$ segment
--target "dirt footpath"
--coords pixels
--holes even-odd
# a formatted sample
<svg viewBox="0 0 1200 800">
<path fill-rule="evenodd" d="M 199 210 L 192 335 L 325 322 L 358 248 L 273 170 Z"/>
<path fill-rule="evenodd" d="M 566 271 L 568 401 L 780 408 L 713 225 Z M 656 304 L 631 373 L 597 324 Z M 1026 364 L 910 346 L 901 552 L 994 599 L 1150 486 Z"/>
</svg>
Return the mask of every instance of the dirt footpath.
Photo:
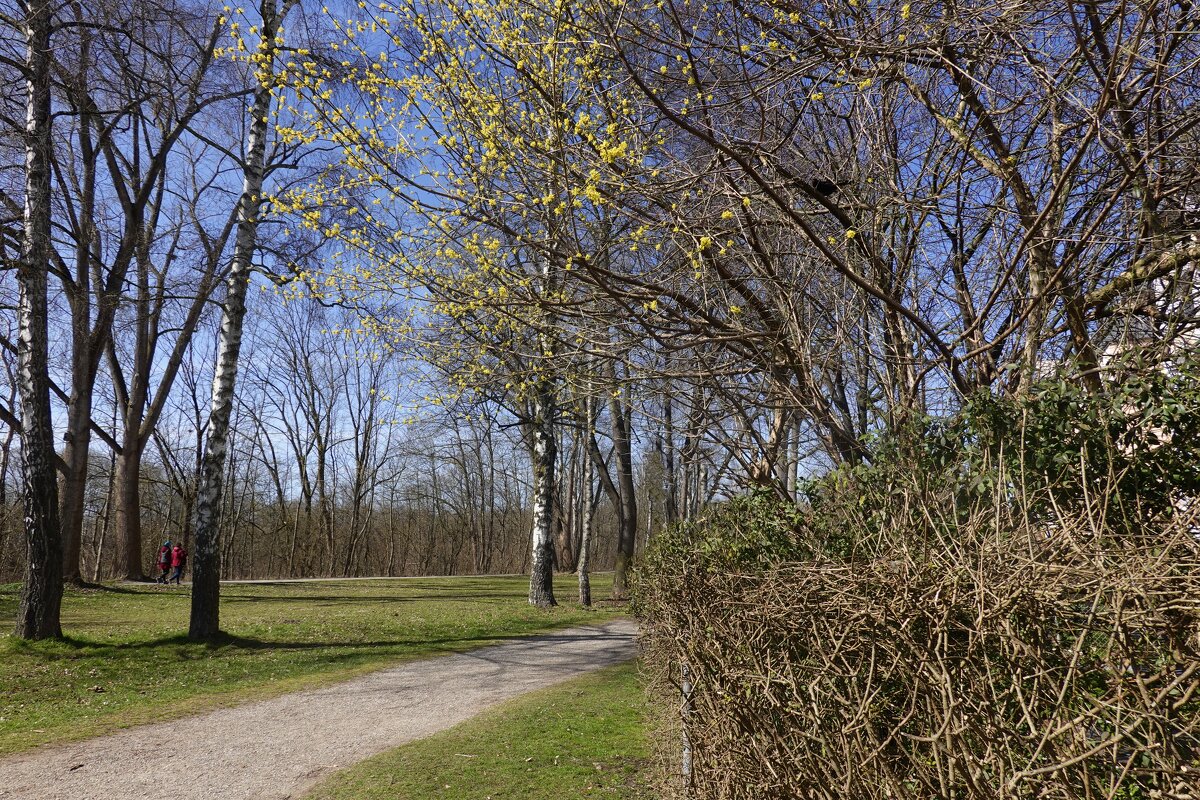
<svg viewBox="0 0 1200 800">
<path fill-rule="evenodd" d="M 412 662 L 328 687 L 295 693 L 171 722 L 141 726 L 103 737 L 0 759 L 0 797 L 4 800 L 117 800 L 168 797 L 174 800 L 273 800 L 298 797 L 325 775 L 395 746 L 446 729 L 503 700 L 633 657 L 635 625 L 620 619 L 603 626 L 570 629 L 451 656 Z"/>
</svg>

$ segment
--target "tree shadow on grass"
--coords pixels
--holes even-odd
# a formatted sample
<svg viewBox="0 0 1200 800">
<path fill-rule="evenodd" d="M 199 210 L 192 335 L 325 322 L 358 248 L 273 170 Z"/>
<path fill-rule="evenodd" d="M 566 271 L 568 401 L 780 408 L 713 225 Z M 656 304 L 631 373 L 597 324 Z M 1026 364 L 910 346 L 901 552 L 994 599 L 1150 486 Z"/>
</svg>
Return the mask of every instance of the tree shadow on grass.
<svg viewBox="0 0 1200 800">
<path fill-rule="evenodd" d="M 310 603 L 315 602 L 347 604 L 396 603 L 407 603 L 417 601 L 468 601 L 481 600 L 514 601 L 524 599 L 516 595 L 499 592 L 483 592 L 458 591 L 453 593 L 408 595 L 338 595 L 333 594 L 284 596 L 245 594 L 222 592 L 221 603 L 272 603 Z"/>
<path fill-rule="evenodd" d="M 89 651 L 89 655 L 102 655 L 106 652 L 117 653 L 142 651 L 175 647 L 194 649 L 201 648 L 210 651 L 226 648 L 250 651 L 276 650 L 285 651 L 303 651 L 329 649 L 370 651 L 391 648 L 401 651 L 422 648 L 434 653 L 459 650 L 465 646 L 499 643 L 527 638 L 521 634 L 461 636 L 436 638 L 386 639 L 364 641 L 338 640 L 294 641 L 267 639 L 222 632 L 216 638 L 205 642 L 192 642 L 184 633 L 133 642 L 105 643 L 69 636 L 57 640 L 57 644 L 65 646 L 75 651 Z"/>
<path fill-rule="evenodd" d="M 462 651 L 471 647 L 513 642 L 536 637 L 540 646 L 595 639 L 599 636 L 612 639 L 622 638 L 620 634 L 604 633 L 575 634 L 548 632 L 467 635 L 432 638 L 385 639 L 364 641 L 340 640 L 295 641 L 269 639 L 222 632 L 215 639 L 205 642 L 192 642 L 184 633 L 134 642 L 100 643 L 70 636 L 63 637 L 60 643 L 74 650 L 89 650 L 98 655 L 106 652 L 132 652 L 169 647 L 203 648 L 210 651 L 226 647 L 247 651 L 280 650 L 304 651 L 325 649 L 358 650 L 367 651 L 390 648 L 401 650 L 427 649 L 431 653 Z"/>
<path fill-rule="evenodd" d="M 147 587 L 155 585 L 155 581 L 147 580 L 143 582 L 130 581 L 119 583 L 96 583 L 86 582 L 67 584 L 67 588 L 73 593 L 85 595 L 94 594 L 111 594 L 145 596 L 149 594 L 144 591 L 139 591 L 132 587 Z"/>
</svg>

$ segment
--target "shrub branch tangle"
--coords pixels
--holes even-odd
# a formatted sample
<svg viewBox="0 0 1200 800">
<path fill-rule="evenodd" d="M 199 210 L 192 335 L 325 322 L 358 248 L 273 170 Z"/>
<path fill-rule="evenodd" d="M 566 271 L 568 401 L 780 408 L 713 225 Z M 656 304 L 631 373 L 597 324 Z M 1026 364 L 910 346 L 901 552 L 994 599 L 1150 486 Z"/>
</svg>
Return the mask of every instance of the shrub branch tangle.
<svg viewBox="0 0 1200 800">
<path fill-rule="evenodd" d="M 875 465 L 838 471 L 810 487 L 806 505 L 784 506 L 762 495 L 736 501 L 663 539 L 648 558 L 637 587 L 650 658 L 662 691 L 674 692 L 680 664 L 688 664 L 695 687 L 687 731 L 695 756 L 695 798 L 1191 798 L 1200 782 L 1200 550 L 1195 535 L 1197 397 L 1193 375 L 1156 373 L 1112 388 L 1122 402 L 1103 406 L 1067 383 L 1047 384 L 1022 402 L 977 401 L 953 424 L 927 425 L 875 447 Z"/>
</svg>

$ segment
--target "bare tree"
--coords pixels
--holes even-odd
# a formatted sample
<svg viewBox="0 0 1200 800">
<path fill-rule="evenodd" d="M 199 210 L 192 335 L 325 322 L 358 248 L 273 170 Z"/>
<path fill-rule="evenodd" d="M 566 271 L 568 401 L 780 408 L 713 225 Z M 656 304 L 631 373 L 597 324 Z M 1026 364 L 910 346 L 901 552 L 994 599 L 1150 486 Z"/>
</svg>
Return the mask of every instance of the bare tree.
<svg viewBox="0 0 1200 800">
<path fill-rule="evenodd" d="M 211 106 L 229 100 L 230 91 L 212 84 L 209 74 L 220 32 L 215 17 L 178 3 L 140 5 L 135 14 L 119 4 L 87 7 L 70 2 L 72 39 L 55 57 L 55 70 L 69 122 L 54 163 L 60 210 L 56 227 L 63 232 L 64 246 L 53 251 L 54 262 L 71 314 L 70 388 L 61 500 L 66 578 L 78 580 L 84 492 L 92 433 L 97 432 L 119 455 L 121 481 L 118 494 L 124 557 L 121 571 L 127 578 L 143 577 L 137 498 L 138 468 L 165 391 L 151 397 L 144 379 L 158 341 L 165 275 L 178 253 L 180 243 L 175 188 L 187 182 L 177 170 L 189 160 L 172 157 L 195 120 Z M 98 366 L 105 351 L 116 357 L 111 336 L 131 268 L 134 273 L 135 349 L 144 367 L 135 369 L 127 386 L 117 370 L 119 400 L 125 405 L 126 435 L 121 443 L 91 419 Z M 214 261 L 190 290 L 196 299 L 163 375 L 168 390 L 204 299 L 212 289 Z M 157 308 L 153 308 L 152 276 L 158 276 Z M 107 19 L 122 19 L 123 25 L 104 24 Z"/>
<path fill-rule="evenodd" d="M 297 0 L 285 0 L 281 6 L 274 0 L 263 0 L 259 5 L 261 50 L 255 57 L 255 73 L 258 82 L 249 111 L 249 129 L 243 173 L 243 187 L 239 202 L 233 258 L 223 304 L 210 414 L 207 429 L 197 503 L 191 613 L 188 637 L 194 640 L 211 640 L 219 634 L 220 527 L 220 507 L 229 424 L 237 375 L 247 288 L 257 241 L 259 216 L 262 205 L 275 61 L 279 46 L 276 41 L 283 20 Z"/>
<path fill-rule="evenodd" d="M 51 37 L 54 25 L 52 3 L 33 0 L 26 5 L 23 19 L 4 21 L 24 32 L 26 43 L 25 73 L 27 101 L 25 133 L 26 166 L 23 241 L 17 274 L 20 295 L 18 313 L 18 384 L 22 411 L 23 487 L 25 513 L 26 565 L 17 618 L 16 635 L 26 639 L 61 637 L 62 559 L 48 372 L 47 279 L 50 267 L 51 187 Z"/>
</svg>

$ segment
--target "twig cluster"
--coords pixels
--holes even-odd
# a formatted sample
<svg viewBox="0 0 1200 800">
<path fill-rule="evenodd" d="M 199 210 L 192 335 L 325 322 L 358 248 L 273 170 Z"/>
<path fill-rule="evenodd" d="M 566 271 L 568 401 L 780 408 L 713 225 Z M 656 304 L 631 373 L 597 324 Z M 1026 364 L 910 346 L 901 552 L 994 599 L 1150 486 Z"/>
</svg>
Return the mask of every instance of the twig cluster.
<svg viewBox="0 0 1200 800">
<path fill-rule="evenodd" d="M 1195 514 L 1184 513 L 1136 533 L 1107 527 L 1101 513 L 1060 516 L 1038 523 L 1011 508 L 981 507 L 956 522 L 936 521 L 927 503 L 897 503 L 897 527 L 924 534 L 895 536 L 868 559 L 800 561 L 753 572 L 706 568 L 697 562 L 662 571 L 643 586 L 644 637 L 660 689 L 678 694 L 678 668 L 687 663 L 694 686 L 686 728 L 694 763 L 690 794 L 697 798 L 837 798 L 1157 798 L 1181 800 L 1200 797 L 1200 558 Z"/>
</svg>

